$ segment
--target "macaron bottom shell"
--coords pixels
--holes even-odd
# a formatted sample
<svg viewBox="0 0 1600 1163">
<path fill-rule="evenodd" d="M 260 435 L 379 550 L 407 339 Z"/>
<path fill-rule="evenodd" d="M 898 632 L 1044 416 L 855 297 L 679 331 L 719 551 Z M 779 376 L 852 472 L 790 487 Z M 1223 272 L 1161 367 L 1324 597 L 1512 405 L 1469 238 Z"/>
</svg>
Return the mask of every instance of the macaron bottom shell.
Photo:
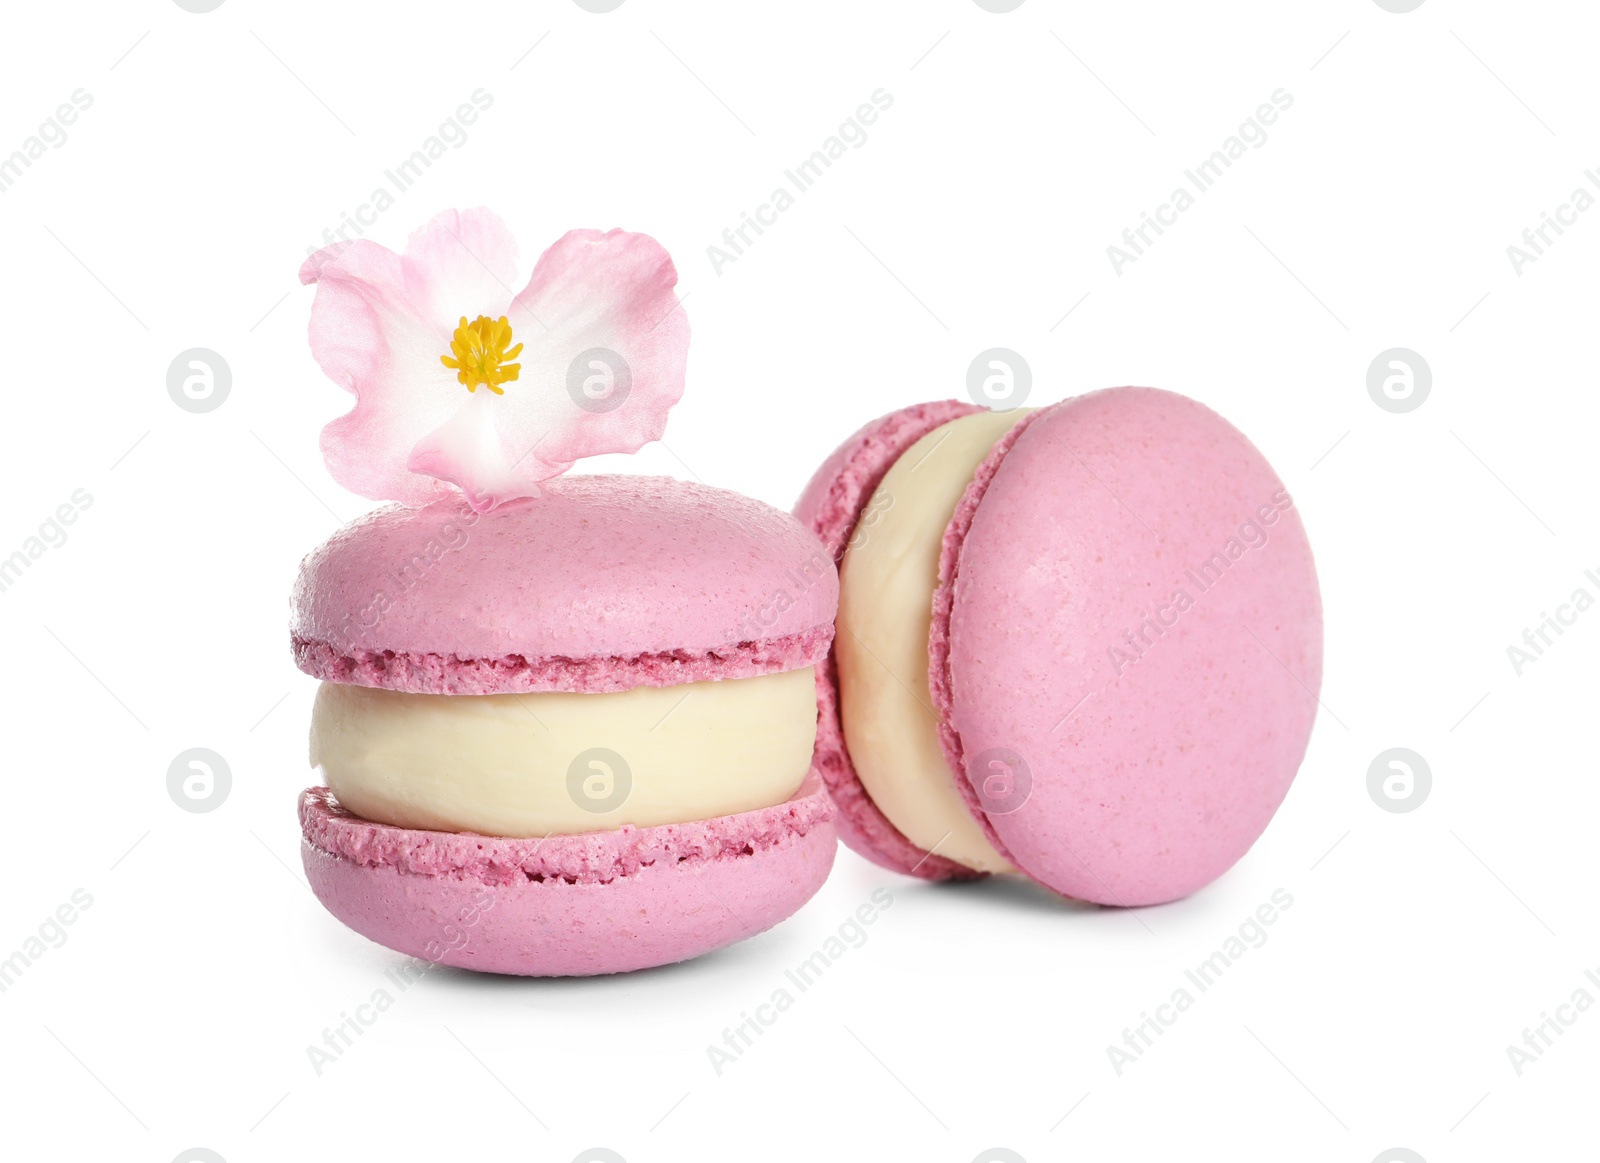
<svg viewBox="0 0 1600 1163">
<path fill-rule="evenodd" d="M 685 961 L 764 931 L 796 912 L 821 886 L 832 866 L 837 840 L 831 804 L 815 771 L 785 804 L 705 821 L 538 839 L 513 839 L 399 828 L 363 820 L 344 810 L 324 787 L 301 793 L 302 858 L 311 887 L 324 906 L 345 925 L 387 948 L 431 962 L 483 972 L 530 976 L 580 976 L 622 972 Z"/>
</svg>

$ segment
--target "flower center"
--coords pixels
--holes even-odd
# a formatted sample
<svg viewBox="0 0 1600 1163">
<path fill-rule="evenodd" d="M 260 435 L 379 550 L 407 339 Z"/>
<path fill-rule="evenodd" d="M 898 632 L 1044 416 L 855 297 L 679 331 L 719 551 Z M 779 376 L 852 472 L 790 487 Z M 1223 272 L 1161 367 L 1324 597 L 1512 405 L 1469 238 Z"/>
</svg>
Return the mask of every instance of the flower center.
<svg viewBox="0 0 1600 1163">
<path fill-rule="evenodd" d="M 470 323 L 463 315 L 450 341 L 451 354 L 440 357 L 443 365 L 457 371 L 457 381 L 474 393 L 477 386 L 484 385 L 497 394 L 504 394 L 500 384 L 517 380 L 520 373 L 520 364 L 513 362 L 523 349 L 523 343 L 508 347 L 514 334 L 506 316 L 497 320 L 481 315 Z"/>
</svg>

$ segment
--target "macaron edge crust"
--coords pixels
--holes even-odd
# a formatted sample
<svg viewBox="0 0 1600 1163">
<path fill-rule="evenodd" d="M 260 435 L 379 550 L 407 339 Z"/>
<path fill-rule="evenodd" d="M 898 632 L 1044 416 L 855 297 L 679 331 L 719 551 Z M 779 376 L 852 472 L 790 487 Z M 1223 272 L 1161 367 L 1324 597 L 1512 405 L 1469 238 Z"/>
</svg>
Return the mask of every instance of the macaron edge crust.
<svg viewBox="0 0 1600 1163">
<path fill-rule="evenodd" d="M 623 691 L 639 686 L 665 686 L 762 676 L 817 665 L 832 645 L 832 623 L 780 638 L 739 642 L 722 649 L 676 650 L 625 655 L 531 657 L 523 654 L 465 658 L 447 653 L 359 649 L 344 653 L 328 642 L 293 635 L 290 642 L 297 668 L 322 681 L 375 687 L 408 693 L 457 695 L 559 692 L 600 693 Z"/>
<path fill-rule="evenodd" d="M 935 707 L 939 742 L 963 802 L 991 845 L 1012 865 L 1018 864 L 991 823 L 972 784 L 960 738 L 951 721 L 953 690 L 950 662 L 950 624 L 960 566 L 961 551 L 982 500 L 1010 449 L 1031 425 L 1071 400 L 1034 411 L 1019 421 L 996 442 L 973 475 L 944 532 L 939 563 L 938 584 L 933 595 L 929 645 L 930 693 Z"/>
</svg>

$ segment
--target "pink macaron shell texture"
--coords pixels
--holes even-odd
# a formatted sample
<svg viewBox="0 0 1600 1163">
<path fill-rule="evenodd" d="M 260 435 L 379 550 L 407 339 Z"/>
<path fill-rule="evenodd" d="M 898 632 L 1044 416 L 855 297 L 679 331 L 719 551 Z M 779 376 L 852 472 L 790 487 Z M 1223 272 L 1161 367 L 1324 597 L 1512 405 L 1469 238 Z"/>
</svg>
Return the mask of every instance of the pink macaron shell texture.
<svg viewBox="0 0 1600 1163">
<path fill-rule="evenodd" d="M 831 868 L 836 847 L 832 806 L 818 776 L 813 772 L 788 803 L 706 821 L 539 839 L 510 839 L 399 828 L 363 820 L 342 808 L 325 787 L 301 793 L 302 855 L 310 885 L 325 907 L 347 926 L 389 949 L 438 963 L 479 971 L 532 976 L 594 975 L 627 971 L 686 960 L 764 931 L 794 913 L 818 890 Z"/>
<path fill-rule="evenodd" d="M 923 436 L 946 423 L 980 409 L 954 400 L 907 407 L 872 421 L 846 440 L 815 472 L 795 508 L 795 515 L 827 546 L 835 562 L 841 558 L 874 491 L 898 458 Z M 874 803 L 861 784 L 848 755 L 840 716 L 837 667 L 831 652 L 817 667 L 818 724 L 814 762 L 839 810 L 838 831 L 849 847 L 883 867 L 928 879 L 971 877 L 979 874 L 951 860 L 929 853 L 901 834 Z"/>
<path fill-rule="evenodd" d="M 949 530 L 930 652 L 933 694 L 948 723 L 943 739 L 952 768 L 966 777 L 969 802 L 1001 850 L 1033 879 L 1067 896 L 1112 905 L 1142 905 L 1177 899 L 1207 884 L 1231 867 L 1260 835 L 1286 794 L 1308 745 L 1321 677 L 1323 623 L 1314 564 L 1300 516 L 1278 476 L 1245 437 L 1214 412 L 1183 396 L 1148 388 L 1117 388 L 1071 399 L 1030 416 L 980 467 Z M 997 763 L 1014 776 L 997 799 L 978 785 Z"/>
<path fill-rule="evenodd" d="M 386 506 L 344 528 L 305 559 L 293 592 L 292 642 L 298 666 L 320 679 L 420 693 L 481 694 L 523 691 L 607 691 L 766 674 L 812 665 L 826 656 L 839 589 L 834 564 L 813 535 L 788 514 L 736 493 L 661 477 L 579 476 L 547 482 L 540 495 L 476 514 L 461 499 L 444 499 L 420 509 Z"/>
</svg>

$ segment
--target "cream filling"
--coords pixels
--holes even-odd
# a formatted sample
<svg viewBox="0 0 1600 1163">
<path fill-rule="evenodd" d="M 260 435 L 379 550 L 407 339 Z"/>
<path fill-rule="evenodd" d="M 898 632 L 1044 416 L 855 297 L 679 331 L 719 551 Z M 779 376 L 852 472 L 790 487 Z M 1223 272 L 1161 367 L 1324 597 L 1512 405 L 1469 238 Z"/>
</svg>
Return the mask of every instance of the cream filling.
<svg viewBox="0 0 1600 1163">
<path fill-rule="evenodd" d="M 939 742 L 929 683 L 929 636 L 943 534 L 972 476 L 993 446 L 1028 410 L 974 413 L 938 427 L 910 447 L 888 471 L 866 507 L 840 567 L 841 592 L 835 643 L 842 726 L 853 767 L 872 800 L 899 831 L 919 847 L 984 872 L 1012 871 L 1012 867 L 993 847 L 966 808 Z"/>
<path fill-rule="evenodd" d="M 404 827 L 516 837 L 579 833 L 701 820 L 781 804 L 796 792 L 810 767 L 817 718 L 813 670 L 807 668 L 757 677 L 592 694 L 546 693 L 467 696 L 413 694 L 324 682 L 314 702 L 310 745 L 311 760 L 345 808 L 366 819 Z"/>
</svg>

